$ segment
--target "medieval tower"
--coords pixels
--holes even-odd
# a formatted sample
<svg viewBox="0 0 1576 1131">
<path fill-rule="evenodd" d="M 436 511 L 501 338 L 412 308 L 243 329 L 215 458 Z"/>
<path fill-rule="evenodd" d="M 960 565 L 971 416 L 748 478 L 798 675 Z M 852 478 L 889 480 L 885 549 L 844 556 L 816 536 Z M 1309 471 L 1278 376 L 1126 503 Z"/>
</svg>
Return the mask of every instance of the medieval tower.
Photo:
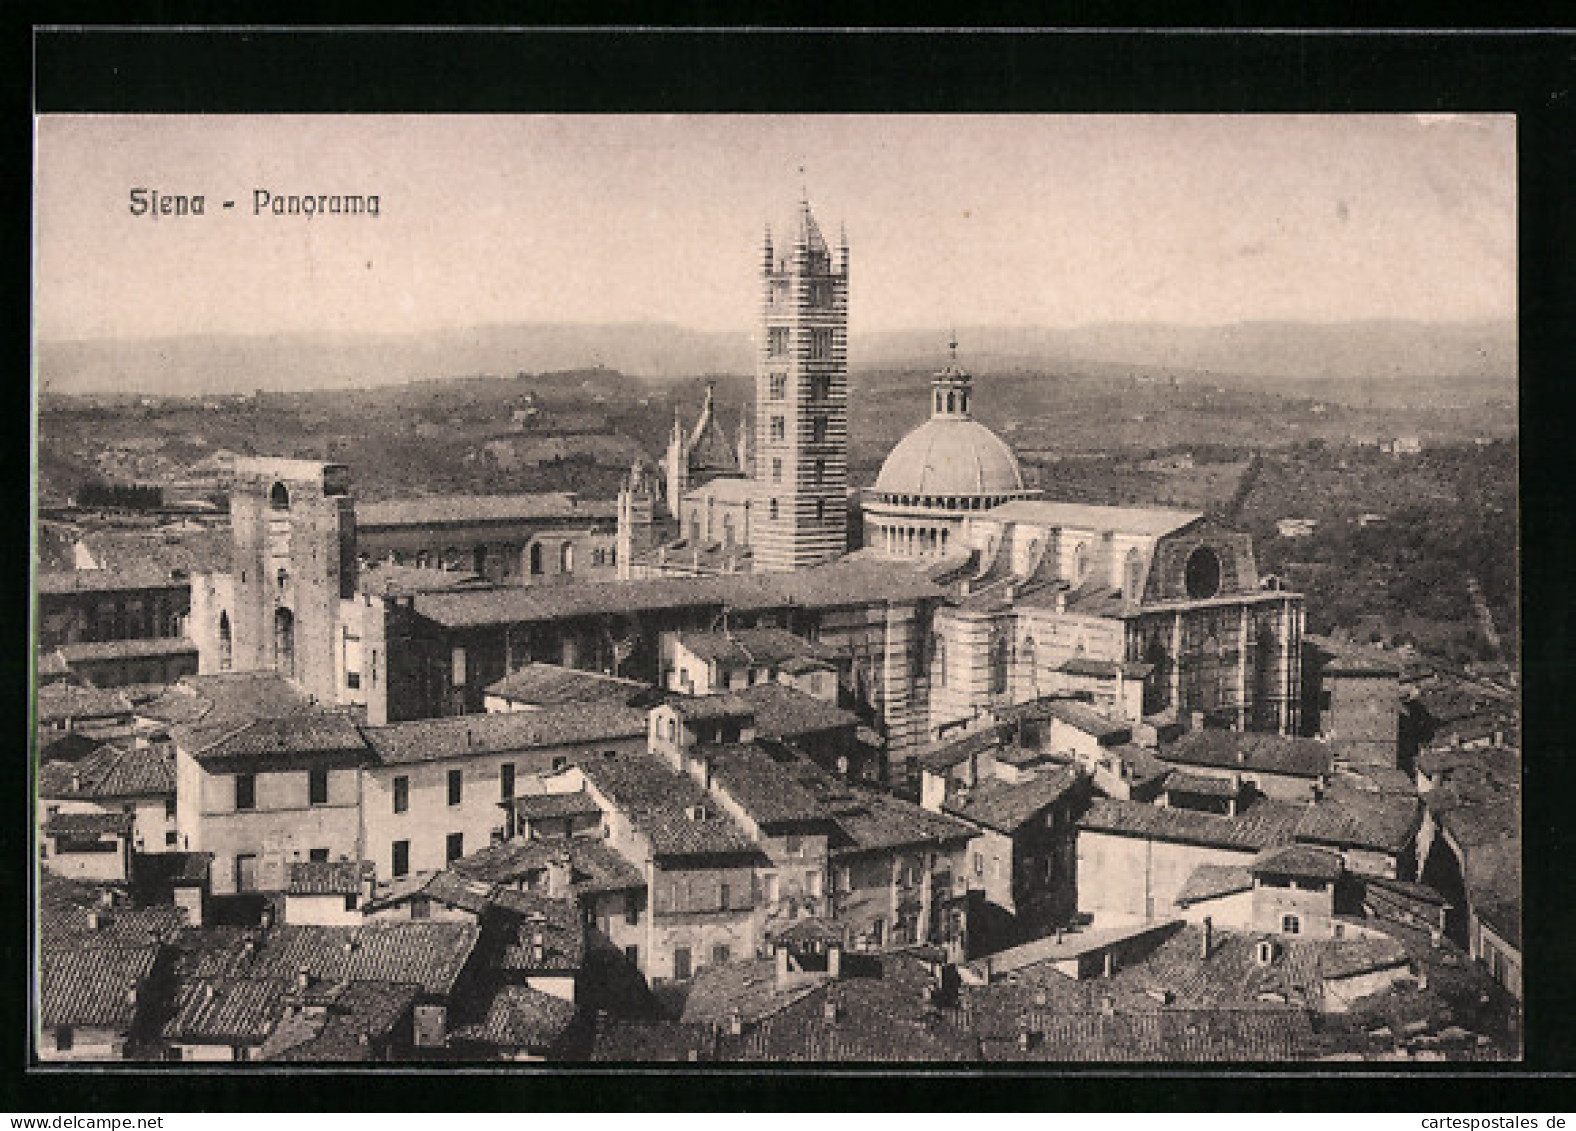
<svg viewBox="0 0 1576 1131">
<path fill-rule="evenodd" d="M 847 372 L 848 246 L 844 238 L 835 261 L 806 201 L 801 203 L 789 246 L 779 258 L 768 229 L 763 247 L 761 324 L 757 372 L 754 473 L 759 499 L 752 539 L 756 570 L 789 570 L 826 562 L 844 554 L 847 544 L 848 389 Z"/>
</svg>

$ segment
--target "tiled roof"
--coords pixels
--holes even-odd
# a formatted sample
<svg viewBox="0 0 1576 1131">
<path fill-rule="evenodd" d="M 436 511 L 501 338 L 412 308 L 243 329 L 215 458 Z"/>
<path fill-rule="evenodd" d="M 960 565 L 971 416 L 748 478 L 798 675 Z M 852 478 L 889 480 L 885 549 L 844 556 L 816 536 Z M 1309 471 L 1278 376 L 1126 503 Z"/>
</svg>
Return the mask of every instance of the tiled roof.
<svg viewBox="0 0 1576 1131">
<path fill-rule="evenodd" d="M 1298 824 L 1296 836 L 1299 840 L 1348 848 L 1368 848 L 1394 853 L 1402 852 L 1414 837 L 1420 824 L 1421 811 L 1416 798 L 1400 796 L 1330 798 L 1308 807 Z"/>
<path fill-rule="evenodd" d="M 111 592 L 150 589 L 187 589 L 190 581 L 183 577 L 172 577 L 169 571 L 150 565 L 128 565 L 120 568 L 42 571 L 36 577 L 37 591 L 42 595 L 53 595 L 92 592 Z"/>
<path fill-rule="evenodd" d="M 854 856 L 865 852 L 963 842 L 978 835 L 974 827 L 953 817 L 929 811 L 916 804 L 880 792 L 855 788 L 841 789 L 834 783 L 830 790 L 848 799 L 829 801 L 828 806 L 841 834 L 831 840 L 831 856 L 836 857 Z"/>
<path fill-rule="evenodd" d="M 944 592 L 939 586 L 910 572 L 867 562 L 842 561 L 803 570 L 693 578 L 656 578 L 550 586 L 514 587 L 486 592 L 417 596 L 414 608 L 419 614 L 449 628 L 554 620 L 603 614 L 694 607 L 729 608 L 742 611 L 793 607 L 830 608 L 864 604 L 879 600 L 903 601 L 942 597 Z"/>
<path fill-rule="evenodd" d="M 1062 698 L 1044 698 L 1008 708 L 1000 712 L 1005 719 L 1054 719 L 1093 736 L 1104 742 L 1126 742 L 1131 735 L 1131 726 L 1114 720 L 1079 701 Z"/>
<path fill-rule="evenodd" d="M 1078 827 L 1091 831 L 1133 836 L 1248 852 L 1256 852 L 1272 845 L 1290 842 L 1305 807 L 1261 799 L 1232 817 L 1111 799 L 1098 799 L 1080 821 Z"/>
<path fill-rule="evenodd" d="M 1248 867 L 1256 875 L 1263 874 L 1309 878 L 1318 880 L 1333 881 L 1339 878 L 1344 867 L 1338 854 L 1304 845 L 1285 845 L 1268 848 L 1258 854 Z"/>
<path fill-rule="evenodd" d="M 812 735 L 834 729 L 856 727 L 858 719 L 853 713 L 787 685 L 768 681 L 737 692 L 754 709 L 756 730 L 759 737 L 789 741 L 799 736 Z"/>
<path fill-rule="evenodd" d="M 719 809 L 697 782 L 646 755 L 586 759 L 580 768 L 597 792 L 608 798 L 627 817 L 633 827 L 650 841 L 653 852 L 659 856 L 683 856 L 754 853 L 758 851 L 729 815 Z M 706 815 L 698 820 L 694 814 L 702 808 Z"/>
<path fill-rule="evenodd" d="M 1468 845 L 1464 865 L 1467 896 L 1473 912 L 1486 921 L 1510 944 L 1519 948 L 1522 943 L 1521 839 L 1519 835 Z"/>
<path fill-rule="evenodd" d="M 191 928 L 179 933 L 174 941 L 181 954 L 178 970 L 186 978 L 294 979 L 303 967 L 315 978 L 327 981 L 380 981 L 416 984 L 430 995 L 447 995 L 469 960 L 477 939 L 477 926 L 459 922 L 406 922 L 342 927 L 286 925 L 259 932 L 229 928 Z"/>
<path fill-rule="evenodd" d="M 135 813 L 117 811 L 113 812 L 64 812 L 52 814 L 45 819 L 43 829 L 46 836 L 106 835 L 130 836 L 135 822 Z"/>
<path fill-rule="evenodd" d="M 519 818 L 527 820 L 560 819 L 568 817 L 600 815 L 601 811 L 592 798 L 583 789 L 570 793 L 542 793 L 517 796 L 504 804 Z"/>
<path fill-rule="evenodd" d="M 666 703 L 680 718 L 691 721 L 753 717 L 755 710 L 754 705 L 737 694 L 726 692 L 695 696 L 673 696 Z"/>
<path fill-rule="evenodd" d="M 1068 674 L 1089 677 L 1114 679 L 1119 671 L 1126 679 L 1143 679 L 1153 671 L 1153 665 L 1130 661 L 1120 662 L 1094 659 L 1086 657 L 1072 657 L 1055 666 L 1055 670 Z"/>
<path fill-rule="evenodd" d="M 1172 771 L 1166 776 L 1165 789 L 1169 792 L 1174 792 L 1214 798 L 1235 798 L 1240 791 L 1232 781 L 1209 775 L 1188 773 L 1183 771 Z"/>
<path fill-rule="evenodd" d="M 560 852 L 568 852 L 571 864 L 571 887 L 578 894 L 645 889 L 645 879 L 639 871 L 600 839 L 573 838 L 564 842 L 531 841 L 518 839 L 487 847 L 454 862 L 450 867 L 459 875 L 494 883 L 519 883 L 543 875 L 553 857 Z"/>
<path fill-rule="evenodd" d="M 1265 733 L 1202 729 L 1185 734 L 1174 743 L 1160 747 L 1157 755 L 1163 760 L 1180 764 L 1273 773 L 1310 778 L 1329 774 L 1334 763 L 1330 746 L 1312 739 L 1285 737 Z"/>
<path fill-rule="evenodd" d="M 366 870 L 365 862 L 343 861 L 293 861 L 288 866 L 286 894 L 300 896 L 331 895 L 354 895 L 361 893 L 363 877 Z"/>
<path fill-rule="evenodd" d="M 551 664 L 530 662 L 486 688 L 485 694 L 517 702 L 543 706 L 574 702 L 613 700 L 627 706 L 644 693 L 652 691 L 652 686 L 642 682 L 599 673 L 574 669 Z"/>
<path fill-rule="evenodd" d="M 568 492 L 513 495 L 460 495 L 430 496 L 359 503 L 356 514 L 357 527 L 361 529 L 414 526 L 424 527 L 486 522 L 509 522 L 563 520 L 608 520 L 617 518 L 617 500 L 581 500 Z"/>
<path fill-rule="evenodd" d="M 1312 1036 L 1312 1022 L 1306 1009 L 1214 1009 L 1174 1010 L 1106 1015 L 1101 1012 L 1040 1014 L 1032 1024 L 1036 1034 L 1027 1050 L 1020 1047 L 1016 1038 L 981 1041 L 983 1059 L 990 1061 L 1035 1061 L 1095 1063 L 1138 1062 L 1219 1063 L 1292 1061 L 1303 1058 Z"/>
<path fill-rule="evenodd" d="M 646 711 L 603 703 L 565 703 L 533 711 L 494 713 L 422 720 L 365 729 L 365 734 L 378 760 L 385 764 L 404 764 L 471 756 L 481 753 L 525 750 L 602 742 L 645 736 L 647 724 Z"/>
<path fill-rule="evenodd" d="M 943 773 L 967 760 L 970 756 L 999 747 L 1006 739 L 1011 730 L 1010 724 L 996 724 L 970 733 L 958 738 L 936 742 L 921 748 L 915 757 L 921 767 L 934 773 Z"/>
<path fill-rule="evenodd" d="M 816 796 L 797 780 L 797 759 L 791 759 L 787 765 L 777 761 L 765 747 L 752 743 L 701 748 L 711 765 L 715 782 L 758 824 L 764 827 L 789 824 L 824 823 L 829 821 L 829 815 Z"/>
<path fill-rule="evenodd" d="M 45 1029 L 63 1026 L 96 1027 L 119 1030 L 128 1029 L 136 1016 L 139 996 L 146 994 L 145 984 L 158 960 L 159 946 L 154 944 L 83 947 L 69 946 L 44 946 L 40 958 L 40 1022 Z"/>
<path fill-rule="evenodd" d="M 477 879 L 447 869 L 428 874 L 419 873 L 397 878 L 380 887 L 374 897 L 362 906 L 367 913 L 379 911 L 420 898 L 429 899 L 479 916 L 494 908 L 500 889 L 494 883 Z"/>
<path fill-rule="evenodd" d="M 170 579 L 180 570 L 187 573 L 224 571 L 231 567 L 232 549 L 232 533 L 226 525 L 187 530 L 99 530 L 87 532 L 82 539 L 94 559 L 107 568 L 99 571 L 78 571 L 82 573 L 123 573 L 133 577 L 155 575 Z"/>
<path fill-rule="evenodd" d="M 589 1058 L 592 1062 L 636 1064 L 640 1063 L 713 1061 L 718 1035 L 711 1024 L 686 1024 L 674 1021 L 626 1019 L 621 1017 L 603 1016 L 596 1019 Z"/>
<path fill-rule="evenodd" d="M 542 974 L 553 973 L 561 974 L 578 973 L 585 964 L 586 931 L 574 900 L 551 898 L 538 893 L 508 892 L 511 910 L 519 916 L 518 923 L 498 960 L 500 969 Z M 542 945 L 540 953 L 535 949 L 538 939 Z"/>
<path fill-rule="evenodd" d="M 832 661 L 819 659 L 807 657 L 796 657 L 783 661 L 780 665 L 780 670 L 785 673 L 796 675 L 816 671 L 827 671 L 834 670 L 836 665 Z"/>
<path fill-rule="evenodd" d="M 410 596 L 423 593 L 444 592 L 490 586 L 486 579 L 475 573 L 468 571 L 406 565 L 392 562 L 377 562 L 363 567 L 358 574 L 357 587 L 361 592 L 387 596 Z"/>
<path fill-rule="evenodd" d="M 1329 980 L 1356 976 L 1409 963 L 1409 951 L 1400 941 L 1383 935 L 1349 939 L 1331 940 L 1325 943 L 1319 966 L 1321 976 Z"/>
<path fill-rule="evenodd" d="M 174 797 L 175 791 L 174 750 L 167 744 L 142 746 L 105 744 L 76 763 L 50 762 L 40 767 L 38 778 L 38 796 L 49 799 L 83 798 L 88 799 L 163 796 Z"/>
<path fill-rule="evenodd" d="M 570 1002 L 527 986 L 505 985 L 496 989 L 480 1021 L 455 1028 L 451 1033 L 452 1039 L 459 1042 L 485 1045 L 505 1049 L 548 1050 L 562 1038 L 576 1017 L 576 1006 Z"/>
<path fill-rule="evenodd" d="M 57 723 L 69 720 L 99 719 L 128 716 L 132 713 L 132 704 L 122 692 L 116 689 L 102 689 L 61 682 L 40 686 L 37 690 L 37 718 L 42 723 Z"/>
<path fill-rule="evenodd" d="M 1247 867 L 1231 865 L 1201 864 L 1196 866 L 1175 898 L 1176 906 L 1185 907 L 1195 903 L 1251 890 L 1253 886 L 1252 873 Z"/>
<path fill-rule="evenodd" d="M 816 658 L 830 660 L 838 656 L 837 650 L 811 641 L 780 628 L 759 628 L 704 632 L 683 632 L 678 634 L 677 642 L 701 659 L 731 663 L 772 666 L 794 658 Z"/>
<path fill-rule="evenodd" d="M 307 697 L 298 687 L 274 672 L 228 673 L 185 677 L 161 696 L 137 707 L 137 716 L 174 724 L 204 724 L 215 728 L 264 717 L 279 717 L 291 714 L 308 705 Z"/>
<path fill-rule="evenodd" d="M 1081 774 L 1073 767 L 1067 766 L 1043 770 L 1021 783 L 1010 783 L 997 779 L 984 781 L 968 792 L 960 794 L 944 806 L 946 811 L 969 821 L 1010 835 L 1067 796 L 1081 780 Z"/>
<path fill-rule="evenodd" d="M 1363 875 L 1361 879 L 1366 889 L 1378 888 L 1397 893 L 1407 898 L 1436 906 L 1445 906 L 1448 902 L 1447 898 L 1431 886 L 1423 883 L 1399 880 L 1381 876 Z"/>
<path fill-rule="evenodd" d="M 286 1000 L 293 984 L 288 978 L 236 978 L 213 977 L 179 981 L 171 1014 L 162 1028 L 162 1036 L 169 1041 L 199 1044 L 260 1045 L 267 1040 L 284 1015 Z"/>
<path fill-rule="evenodd" d="M 1069 528 L 1146 535 L 1165 535 L 1203 518 L 1201 513 L 1169 509 L 1095 505 L 1039 500 L 1016 500 L 994 507 L 984 516 L 990 519 L 1055 528 Z"/>
<path fill-rule="evenodd" d="M 367 755 L 367 744 L 360 730 L 348 715 L 328 710 L 309 710 L 282 718 L 255 719 L 220 737 L 183 747 L 199 762 L 278 760 L 307 756 L 334 756 L 342 760 L 359 760 Z"/>
<path fill-rule="evenodd" d="M 58 650 L 68 663 L 73 664 L 96 661 L 166 657 L 197 654 L 197 645 L 187 637 L 152 638 L 64 644 Z"/>
<path fill-rule="evenodd" d="M 112 906 L 105 902 L 106 894 L 114 893 L 114 889 L 65 878 L 46 870 L 39 872 L 38 904 L 39 934 L 42 945 L 72 947 L 144 945 L 168 938 L 185 923 L 185 912 L 171 904 L 154 904 L 142 907 L 130 906 L 119 900 Z"/>
<path fill-rule="evenodd" d="M 344 985 L 329 1004 L 326 1016 L 312 1019 L 309 1026 L 299 1028 L 295 1040 L 285 1038 L 283 1021 L 272 1033 L 263 1051 L 263 1059 L 297 1063 L 366 1061 L 373 1057 L 372 1043 L 388 1043 L 397 1027 L 410 1012 L 420 992 L 420 987 L 407 984 L 360 981 Z"/>
<path fill-rule="evenodd" d="M 46 651 L 41 650 L 37 663 L 37 673 L 40 678 L 67 676 L 71 674 L 69 665 L 59 648 L 52 648 Z"/>
</svg>

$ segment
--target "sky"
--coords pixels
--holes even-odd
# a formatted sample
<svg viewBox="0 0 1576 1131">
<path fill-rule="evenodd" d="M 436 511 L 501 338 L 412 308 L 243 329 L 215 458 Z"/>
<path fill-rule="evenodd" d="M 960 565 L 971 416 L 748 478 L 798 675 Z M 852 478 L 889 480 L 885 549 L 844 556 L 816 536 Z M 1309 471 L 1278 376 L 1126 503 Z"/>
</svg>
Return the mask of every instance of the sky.
<svg viewBox="0 0 1576 1131">
<path fill-rule="evenodd" d="M 1253 320 L 1514 318 L 1516 305 L 1514 117 L 1419 114 L 1371 116 L 235 116 L 40 116 L 36 121 L 34 312 L 39 339 L 150 337 L 191 333 L 398 332 L 522 322 L 669 322 L 702 330 L 750 332 L 755 317 L 763 227 L 785 227 L 803 193 L 832 241 L 844 227 L 851 247 L 850 333 L 961 325 L 1066 326 L 1135 320 L 1207 325 Z M 379 218 L 252 215 L 253 192 L 379 195 Z M 207 216 L 152 219 L 129 210 L 131 188 L 204 195 Z"/>
</svg>

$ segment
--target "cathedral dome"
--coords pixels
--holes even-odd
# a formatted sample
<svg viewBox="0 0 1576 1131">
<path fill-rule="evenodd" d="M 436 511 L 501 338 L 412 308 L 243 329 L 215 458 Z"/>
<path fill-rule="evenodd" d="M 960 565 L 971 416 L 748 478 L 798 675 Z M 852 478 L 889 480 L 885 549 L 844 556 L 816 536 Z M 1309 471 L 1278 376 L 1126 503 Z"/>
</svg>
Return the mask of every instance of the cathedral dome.
<svg viewBox="0 0 1576 1131">
<path fill-rule="evenodd" d="M 957 416 L 935 416 L 908 434 L 891 451 L 882 466 L 873 490 L 882 495 L 945 497 L 996 496 L 1021 493 L 1024 489 L 1020 466 L 1010 447 L 988 428 L 974 420 Z"/>
</svg>

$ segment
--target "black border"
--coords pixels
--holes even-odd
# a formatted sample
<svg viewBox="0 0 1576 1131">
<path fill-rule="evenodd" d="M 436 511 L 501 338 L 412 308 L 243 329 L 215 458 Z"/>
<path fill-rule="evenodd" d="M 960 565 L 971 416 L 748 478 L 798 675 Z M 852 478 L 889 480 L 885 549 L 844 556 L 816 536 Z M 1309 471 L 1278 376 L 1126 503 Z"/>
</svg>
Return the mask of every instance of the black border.
<svg viewBox="0 0 1576 1131">
<path fill-rule="evenodd" d="M 1576 40 L 1561 32 L 1049 31 L 793 31 L 782 25 L 814 22 L 772 12 L 755 31 L 717 26 L 737 14 L 717 5 L 692 5 L 679 23 L 706 30 L 568 29 L 584 12 L 560 4 L 531 13 L 566 20 L 566 28 L 431 30 L 174 31 L 157 26 L 211 20 L 213 9 L 163 3 L 137 17 L 148 24 L 111 30 L 35 30 L 38 23 L 83 25 L 127 18 L 100 5 L 61 5 L 8 27 L 14 104 L 9 139 L 31 154 L 31 110 L 108 112 L 566 112 L 683 111 L 1264 112 L 1504 111 L 1517 113 L 1521 184 L 1522 464 L 1527 789 L 1528 1058 L 1523 1070 L 1467 1073 L 1407 1069 L 1401 1077 L 1332 1065 L 1265 1074 L 1236 1069 L 1204 1075 L 1166 1068 L 1060 1077 L 1005 1069 L 941 1075 L 791 1070 L 601 1074 L 564 1073 L 356 1076 L 322 1073 L 23 1073 L 26 999 L 7 978 L 6 1108 L 40 1113 L 228 1109 L 378 1110 L 761 1109 L 819 1106 L 848 1111 L 1032 1106 L 1066 1110 L 1507 1110 L 1568 1110 L 1569 1085 L 1534 1073 L 1576 1068 L 1568 958 L 1574 935 L 1567 861 L 1570 763 L 1563 756 L 1569 600 L 1564 400 L 1576 357 L 1571 190 L 1576 174 L 1571 102 L 1576 90 Z M 26 177 L 6 178 L 7 217 L 30 217 Z M 27 967 L 26 918 L 3 950 L 12 972 Z M 12 797 L 26 800 L 27 768 L 14 756 L 6 767 Z M 25 867 L 2 872 L 14 909 L 25 899 Z M 26 719 L 23 680 L 13 679 L 10 719 Z M 430 21 L 431 11 L 381 11 L 381 21 Z M 11 340 L 29 341 L 25 307 Z M 483 16 L 501 24 L 518 15 L 495 7 Z"/>
</svg>

